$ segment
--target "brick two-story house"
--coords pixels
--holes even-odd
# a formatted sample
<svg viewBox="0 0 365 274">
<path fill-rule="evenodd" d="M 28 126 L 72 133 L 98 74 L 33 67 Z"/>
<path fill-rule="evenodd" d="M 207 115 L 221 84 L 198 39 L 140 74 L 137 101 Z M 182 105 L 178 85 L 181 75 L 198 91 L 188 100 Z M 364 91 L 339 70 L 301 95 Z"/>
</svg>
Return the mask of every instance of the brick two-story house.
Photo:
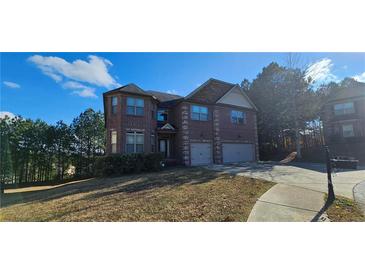
<svg viewBox="0 0 365 274">
<path fill-rule="evenodd" d="M 331 94 L 323 109 L 322 117 L 325 139 L 326 144 L 329 146 L 331 153 L 335 156 L 340 156 L 353 157 L 365 163 L 365 84 L 359 82 L 356 86 L 345 88 Z"/>
<path fill-rule="evenodd" d="M 107 154 L 141 153 L 156 152 L 162 152 L 168 161 L 189 166 L 217 163 L 225 163 L 258 160 L 258 142 L 256 122 L 256 108 L 240 86 L 214 79 L 210 79 L 185 97 L 154 91 L 144 90 L 134 84 L 126 85 L 103 94 L 105 117 L 107 133 Z"/>
</svg>

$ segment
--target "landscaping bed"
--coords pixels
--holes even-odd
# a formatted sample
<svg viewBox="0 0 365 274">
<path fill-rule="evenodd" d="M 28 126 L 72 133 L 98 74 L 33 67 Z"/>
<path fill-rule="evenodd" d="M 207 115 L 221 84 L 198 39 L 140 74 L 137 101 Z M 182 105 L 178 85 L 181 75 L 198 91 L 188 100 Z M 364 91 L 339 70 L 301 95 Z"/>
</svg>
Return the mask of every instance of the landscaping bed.
<svg viewBox="0 0 365 274">
<path fill-rule="evenodd" d="M 0 221 L 7 221 L 246 221 L 257 199 L 265 192 L 275 184 L 270 182 L 238 176 L 234 176 L 200 168 L 172 168 L 159 172 L 110 178 L 93 179 L 72 184 L 69 184 L 46 190 L 11 193 L 5 194 L 3 202 L 4 207 L 0 209 Z"/>
</svg>

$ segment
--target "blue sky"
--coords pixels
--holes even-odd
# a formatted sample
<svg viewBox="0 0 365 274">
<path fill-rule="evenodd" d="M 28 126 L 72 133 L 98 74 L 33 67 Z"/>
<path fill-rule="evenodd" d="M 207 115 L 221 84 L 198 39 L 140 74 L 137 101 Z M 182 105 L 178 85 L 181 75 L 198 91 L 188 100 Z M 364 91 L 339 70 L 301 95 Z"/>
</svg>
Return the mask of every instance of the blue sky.
<svg viewBox="0 0 365 274">
<path fill-rule="evenodd" d="M 287 53 L 1 53 L 1 67 L 0 76 L 1 98 L 0 112 L 15 114 L 34 119 L 39 118 L 51 123 L 62 120 L 68 123 L 87 108 L 91 107 L 96 110 L 103 110 L 102 99 L 102 93 L 115 87 L 129 83 L 134 83 L 147 90 L 149 89 L 186 95 L 211 77 L 234 83 L 239 83 L 245 78 L 253 80 L 263 67 L 274 61 L 284 65 L 287 57 Z M 301 53 L 296 55 L 300 60 L 300 65 L 306 67 L 311 65 L 311 72 L 316 74 L 318 82 L 339 81 L 346 77 L 353 77 L 360 81 L 365 82 L 365 53 Z"/>
</svg>

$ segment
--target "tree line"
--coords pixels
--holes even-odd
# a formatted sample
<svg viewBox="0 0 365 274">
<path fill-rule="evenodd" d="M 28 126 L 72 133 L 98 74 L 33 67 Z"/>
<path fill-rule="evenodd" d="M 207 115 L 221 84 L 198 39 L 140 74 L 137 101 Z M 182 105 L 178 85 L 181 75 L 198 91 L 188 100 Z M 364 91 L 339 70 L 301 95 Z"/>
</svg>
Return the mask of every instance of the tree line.
<svg viewBox="0 0 365 274">
<path fill-rule="evenodd" d="M 93 170 L 96 157 L 104 154 L 105 148 L 105 137 L 104 116 L 100 111 L 96 112 L 91 109 L 87 109 L 72 121 L 73 122 L 69 125 L 59 120 L 55 125 L 51 125 L 39 119 L 34 121 L 30 119 L 24 119 L 19 116 L 11 119 L 7 117 L 0 119 L 0 169 L 0 183 L 19 183 L 42 182 L 70 178 L 91 176 Z"/>
<path fill-rule="evenodd" d="M 319 85 L 306 74 L 306 69 L 294 68 L 290 66 L 282 66 L 273 62 L 264 68 L 251 83 L 246 78 L 242 81 L 241 86 L 246 92 L 250 98 L 258 108 L 257 119 L 260 151 L 260 155 L 263 159 L 268 160 L 287 152 L 284 147 L 285 143 L 284 138 L 287 134 L 291 134 L 296 144 L 296 150 L 300 159 L 302 149 L 300 143 L 301 134 L 313 130 L 313 125 L 317 125 L 320 132 L 322 135 L 320 120 L 321 108 L 331 94 L 339 91 L 344 88 L 358 85 L 359 83 L 351 78 L 346 78 L 339 83 L 332 82 Z"/>
<path fill-rule="evenodd" d="M 54 125 L 50 125 L 41 120 L 24 119 L 20 117 L 0 119 L 0 183 L 17 183 L 40 182 L 59 180 L 72 177 L 83 177 L 92 175 L 95 165 L 96 157 L 104 154 L 106 140 L 103 114 L 88 108 L 71 122 L 69 126 L 61 120 Z M 245 80 L 240 84 L 258 108 L 257 120 L 260 151 L 260 158 L 271 160 L 284 150 L 284 138 L 287 133 L 293 133 L 297 152 L 300 159 L 301 147 L 299 141 L 301 132 L 311 129 L 313 124 L 319 125 L 321 109 L 323 104 L 331 93 L 339 91 L 344 88 L 357 85 L 356 81 L 350 78 L 346 78 L 338 84 L 333 82 L 316 87 L 314 81 L 306 75 L 306 70 L 271 63 L 262 70 L 252 82 Z"/>
</svg>

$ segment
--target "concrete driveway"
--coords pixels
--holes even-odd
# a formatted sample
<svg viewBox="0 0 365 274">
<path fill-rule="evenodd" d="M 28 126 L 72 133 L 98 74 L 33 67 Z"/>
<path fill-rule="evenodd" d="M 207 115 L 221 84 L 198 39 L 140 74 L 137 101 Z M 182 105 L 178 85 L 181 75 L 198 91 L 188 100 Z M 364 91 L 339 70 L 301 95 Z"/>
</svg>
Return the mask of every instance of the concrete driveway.
<svg viewBox="0 0 365 274">
<path fill-rule="evenodd" d="M 228 165 L 214 165 L 209 168 L 219 171 L 224 171 L 233 174 L 256 178 L 272 181 L 278 183 L 295 186 L 326 193 L 327 191 L 327 177 L 325 165 L 308 163 L 298 163 L 290 165 L 282 165 L 274 163 L 244 163 L 246 164 Z M 363 181 L 365 181 L 365 168 L 361 168 L 357 170 L 338 170 L 333 173 L 333 181 L 335 193 L 342 196 L 352 199 L 354 199 L 353 192 L 354 186 Z"/>
<path fill-rule="evenodd" d="M 327 180 L 327 176 L 325 166 L 320 164 L 311 164 L 299 163 L 291 165 L 281 165 L 273 163 L 254 163 L 250 164 L 228 165 L 216 165 L 207 167 L 217 171 L 221 171 L 236 175 L 262 179 L 278 183 L 260 197 L 254 206 L 247 221 L 303 221 L 329 221 L 324 209 L 325 202 L 324 195 L 328 191 Z M 365 209 L 365 168 L 351 171 L 335 171 L 333 175 L 333 181 L 335 194 L 354 199 Z"/>
</svg>

